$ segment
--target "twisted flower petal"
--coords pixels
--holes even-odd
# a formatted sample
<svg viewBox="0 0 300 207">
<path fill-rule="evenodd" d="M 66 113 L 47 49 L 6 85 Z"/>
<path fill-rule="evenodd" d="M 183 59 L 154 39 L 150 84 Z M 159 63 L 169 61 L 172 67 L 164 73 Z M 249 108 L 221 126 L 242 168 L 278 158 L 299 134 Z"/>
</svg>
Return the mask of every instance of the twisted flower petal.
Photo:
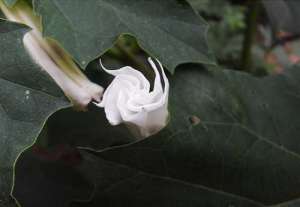
<svg viewBox="0 0 300 207">
<path fill-rule="evenodd" d="M 109 74 L 116 76 L 112 82 L 107 88 L 104 93 L 102 101 L 96 105 L 100 107 L 104 107 L 107 119 L 113 125 L 117 125 L 124 122 L 137 137 L 147 137 L 156 133 L 166 126 L 168 118 L 168 105 L 169 83 L 162 66 L 160 62 L 156 60 L 160 68 L 160 72 L 158 69 L 152 58 L 147 58 L 155 73 L 155 77 L 153 90 L 150 89 L 150 83 L 140 71 L 128 66 L 115 70 L 109 70 L 105 69 L 100 60 L 100 63 L 103 69 Z"/>
</svg>

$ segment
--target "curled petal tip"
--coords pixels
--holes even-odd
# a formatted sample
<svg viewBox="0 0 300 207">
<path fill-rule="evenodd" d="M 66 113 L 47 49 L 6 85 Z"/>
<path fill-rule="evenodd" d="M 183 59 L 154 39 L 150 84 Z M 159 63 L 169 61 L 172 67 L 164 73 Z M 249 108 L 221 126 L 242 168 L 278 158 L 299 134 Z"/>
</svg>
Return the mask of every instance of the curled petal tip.
<svg viewBox="0 0 300 207">
<path fill-rule="evenodd" d="M 102 69 L 107 70 L 103 64 L 102 60 L 101 59 L 100 57 L 99 62 Z"/>
<path fill-rule="evenodd" d="M 96 106 L 100 108 L 103 108 L 103 104 L 101 102 L 97 102 L 93 101 L 91 102 Z"/>
</svg>

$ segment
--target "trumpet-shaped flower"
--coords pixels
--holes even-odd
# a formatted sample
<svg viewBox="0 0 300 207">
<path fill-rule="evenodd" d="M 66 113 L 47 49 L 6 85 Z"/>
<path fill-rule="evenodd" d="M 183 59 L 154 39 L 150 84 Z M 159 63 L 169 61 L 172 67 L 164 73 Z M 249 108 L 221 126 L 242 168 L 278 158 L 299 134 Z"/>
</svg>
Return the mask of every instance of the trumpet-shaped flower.
<svg viewBox="0 0 300 207">
<path fill-rule="evenodd" d="M 100 60 L 100 64 L 104 70 L 115 77 L 104 93 L 102 101 L 96 105 L 100 107 L 104 107 L 107 119 L 113 125 L 117 125 L 124 122 L 129 128 L 138 138 L 147 137 L 156 133 L 166 126 L 168 119 L 168 105 L 169 83 L 161 63 L 157 60 L 160 72 L 153 60 L 150 57 L 148 60 L 155 73 L 155 77 L 153 90 L 150 89 L 150 83 L 141 72 L 131 67 L 127 66 L 117 70 L 109 70 L 105 69 Z"/>
</svg>

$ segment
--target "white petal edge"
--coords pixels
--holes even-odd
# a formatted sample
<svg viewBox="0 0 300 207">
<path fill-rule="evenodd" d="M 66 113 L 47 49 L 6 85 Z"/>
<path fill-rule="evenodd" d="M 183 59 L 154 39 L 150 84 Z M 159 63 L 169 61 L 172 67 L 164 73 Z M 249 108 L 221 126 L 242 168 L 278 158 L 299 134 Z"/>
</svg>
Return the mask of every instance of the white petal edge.
<svg viewBox="0 0 300 207">
<path fill-rule="evenodd" d="M 116 70 L 109 70 L 104 67 L 100 58 L 100 64 L 104 71 L 111 75 L 115 76 L 115 77 L 104 93 L 102 101 L 94 104 L 100 107 L 104 108 L 108 120 L 113 126 L 124 122 L 134 133 L 140 137 L 146 137 L 158 132 L 160 130 L 167 124 L 168 116 L 168 106 L 169 82 L 163 68 L 162 64 L 156 59 L 156 61 L 160 68 L 160 72 L 152 58 L 148 58 L 149 63 L 153 69 L 155 74 L 154 86 L 152 91 L 150 91 L 150 83 L 141 72 L 131 67 L 126 66 Z M 162 80 L 164 84 L 164 88 L 162 85 Z"/>
</svg>

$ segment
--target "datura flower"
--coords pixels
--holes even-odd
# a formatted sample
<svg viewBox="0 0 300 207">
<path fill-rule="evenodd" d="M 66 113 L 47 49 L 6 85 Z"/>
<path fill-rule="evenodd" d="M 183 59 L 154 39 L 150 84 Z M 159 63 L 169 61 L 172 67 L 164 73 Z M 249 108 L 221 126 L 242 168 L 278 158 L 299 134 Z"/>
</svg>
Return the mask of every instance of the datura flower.
<svg viewBox="0 0 300 207">
<path fill-rule="evenodd" d="M 147 137 L 156 133 L 166 126 L 168 119 L 168 105 L 169 83 L 162 66 L 160 62 L 156 60 L 159 66 L 160 72 L 153 60 L 150 57 L 148 60 L 154 71 L 155 75 L 153 90 L 150 89 L 150 83 L 140 71 L 128 66 L 115 70 L 107 70 L 99 60 L 103 70 L 115 77 L 104 93 L 102 101 L 96 105 L 100 107 L 104 107 L 105 113 L 107 118 L 112 125 L 117 125 L 124 122 L 137 138 L 142 138 Z"/>
<path fill-rule="evenodd" d="M 2 11 L 9 20 L 24 24 L 32 28 L 32 30 L 24 35 L 23 42 L 28 52 L 35 62 L 40 65 L 42 69 L 46 71 L 63 91 L 77 109 L 85 110 L 85 108 L 90 102 L 95 101 L 99 102 L 101 99 L 103 88 L 100 86 L 90 81 L 76 65 L 68 53 L 53 40 L 44 38 L 41 32 L 40 18 L 34 14 L 30 6 L 24 1 L 20 1 L 12 8 L 8 8 L 2 0 L 0 0 L 0 7 Z"/>
</svg>

